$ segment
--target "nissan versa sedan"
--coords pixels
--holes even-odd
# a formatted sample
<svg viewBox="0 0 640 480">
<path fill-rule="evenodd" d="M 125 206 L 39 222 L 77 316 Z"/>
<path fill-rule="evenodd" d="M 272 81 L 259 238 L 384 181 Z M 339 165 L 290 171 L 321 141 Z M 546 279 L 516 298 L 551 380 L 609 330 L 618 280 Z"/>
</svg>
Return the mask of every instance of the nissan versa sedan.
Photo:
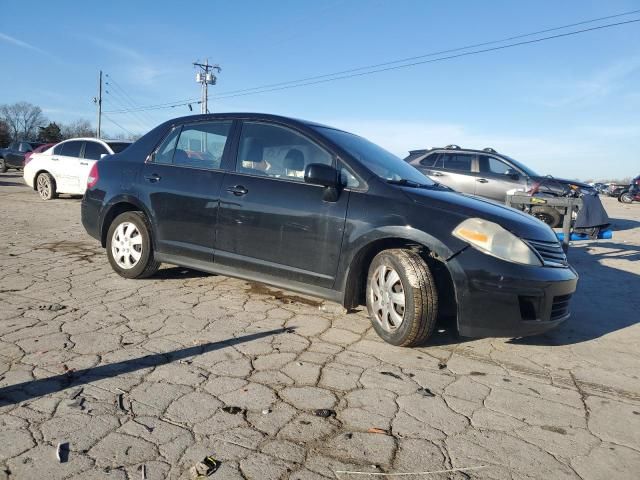
<svg viewBox="0 0 640 480">
<path fill-rule="evenodd" d="M 435 182 L 389 152 L 357 135 L 316 123 L 271 115 L 238 113 L 191 116 L 171 120 L 155 128 L 124 151 L 92 166 L 82 204 L 82 222 L 88 233 L 100 241 L 115 272 L 128 279 L 153 276 L 162 262 L 264 283 L 342 303 L 348 310 L 365 303 L 375 330 L 387 343 L 411 347 L 423 343 L 432 333 L 439 314 L 455 313 L 459 332 L 463 336 L 520 336 L 542 333 L 569 318 L 569 302 L 578 280 L 552 230 L 540 221 L 519 211 L 450 190 Z"/>
</svg>

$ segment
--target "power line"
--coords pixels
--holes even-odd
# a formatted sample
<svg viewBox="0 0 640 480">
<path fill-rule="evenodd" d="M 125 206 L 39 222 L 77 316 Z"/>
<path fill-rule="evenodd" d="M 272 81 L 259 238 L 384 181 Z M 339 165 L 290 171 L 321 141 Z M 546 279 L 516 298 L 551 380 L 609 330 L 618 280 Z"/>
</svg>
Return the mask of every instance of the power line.
<svg viewBox="0 0 640 480">
<path fill-rule="evenodd" d="M 276 83 L 225 92 L 221 92 L 217 98 L 223 98 L 227 95 L 293 84 L 351 73 L 391 65 L 402 63 L 429 57 L 457 52 L 474 48 L 482 47 L 542 34 L 565 29 L 577 26 L 629 15 L 640 13 L 640 9 L 607 16 L 537 31 L 504 38 L 456 48 L 443 50 L 386 62 L 339 71 L 331 73 L 302 78 L 300 79 Z"/>
<path fill-rule="evenodd" d="M 108 73 L 106 75 L 108 79 L 107 84 L 115 88 L 124 98 L 129 106 L 128 108 L 139 108 L 142 106 L 137 103 L 113 77 L 113 76 Z M 147 122 L 153 123 L 154 121 L 149 114 L 145 112 L 139 117 L 146 119 Z"/>
<path fill-rule="evenodd" d="M 114 110 L 105 113 L 126 113 L 134 111 L 138 111 L 138 112 L 155 110 L 159 109 L 179 107 L 180 106 L 197 105 L 201 104 L 201 100 L 192 98 L 190 99 L 180 100 L 159 104 L 150 105 L 142 106 L 136 109 L 130 109 Z"/>
<path fill-rule="evenodd" d="M 105 117 L 110 122 L 121 129 L 128 134 L 133 137 L 135 134 L 115 121 L 103 112 L 102 113 L 103 117 Z"/>
<path fill-rule="evenodd" d="M 432 63 L 499 50 L 556 39 L 617 26 L 640 22 L 640 18 L 627 21 L 608 24 L 545 37 L 531 40 L 518 42 L 501 46 L 478 50 L 427 60 L 372 70 L 313 81 L 248 92 L 225 95 L 214 97 L 216 100 L 271 92 L 330 82 L 345 79 L 364 76 L 382 72 L 400 69 L 425 64 Z"/>
<path fill-rule="evenodd" d="M 129 108 L 123 103 L 124 101 L 123 97 L 114 90 L 111 85 L 107 81 L 107 86 L 108 90 L 105 90 L 110 103 L 116 108 Z M 144 130 L 148 130 L 148 120 L 142 117 L 140 113 L 136 112 L 128 112 L 134 122 Z"/>
<path fill-rule="evenodd" d="M 106 95 L 106 99 L 109 103 L 112 108 L 129 108 L 124 106 L 120 97 L 116 96 L 114 91 L 109 90 L 105 90 Z M 146 124 L 145 126 L 146 121 L 143 122 L 136 112 L 131 112 L 133 113 L 128 113 L 133 121 L 144 129 L 147 129 Z"/>
<path fill-rule="evenodd" d="M 227 92 L 214 97 L 216 99 L 223 99 L 302 87 L 393 70 L 442 61 L 530 44 L 571 36 L 593 31 L 639 22 L 640 19 L 636 19 L 602 25 L 544 37 L 488 48 L 455 54 L 417 62 L 403 63 L 408 61 L 461 51 L 541 34 L 613 18 L 640 13 L 640 9 L 627 12 L 583 21 L 505 38 L 451 49 L 444 50 L 387 62 L 294 80 Z M 203 103 L 194 99 L 188 99 L 165 103 L 143 106 L 135 109 L 129 109 L 113 110 L 105 113 L 127 113 L 135 111 L 147 111 L 170 108 Z"/>
</svg>

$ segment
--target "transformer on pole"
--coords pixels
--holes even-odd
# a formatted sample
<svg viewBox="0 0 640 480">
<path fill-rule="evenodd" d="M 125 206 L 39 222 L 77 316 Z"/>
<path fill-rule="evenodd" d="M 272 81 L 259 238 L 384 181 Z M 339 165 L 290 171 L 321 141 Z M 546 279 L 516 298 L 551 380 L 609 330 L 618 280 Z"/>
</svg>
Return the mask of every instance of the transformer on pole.
<svg viewBox="0 0 640 480">
<path fill-rule="evenodd" d="M 193 63 L 194 67 L 198 67 L 202 70 L 196 74 L 196 82 L 201 84 L 201 113 L 209 113 L 208 104 L 208 85 L 215 85 L 217 81 L 217 76 L 212 72 L 221 72 L 221 69 L 219 65 L 210 65 L 207 58 L 204 64 L 196 62 Z"/>
</svg>

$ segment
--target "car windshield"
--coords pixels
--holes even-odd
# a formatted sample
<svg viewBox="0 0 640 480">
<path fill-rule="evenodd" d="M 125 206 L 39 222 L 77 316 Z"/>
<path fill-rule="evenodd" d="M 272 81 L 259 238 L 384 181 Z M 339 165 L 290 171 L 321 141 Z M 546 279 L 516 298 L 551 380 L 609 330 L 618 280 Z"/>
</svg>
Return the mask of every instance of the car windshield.
<svg viewBox="0 0 640 480">
<path fill-rule="evenodd" d="M 526 166 L 520 162 L 506 155 L 501 155 L 507 159 L 527 175 L 530 177 L 537 177 L 541 176 L 530 168 Z"/>
<path fill-rule="evenodd" d="M 119 153 L 126 149 L 127 147 L 131 145 L 131 143 L 127 142 L 107 142 L 108 144 L 115 154 Z"/>
<path fill-rule="evenodd" d="M 437 184 L 396 156 L 377 145 L 359 136 L 346 132 L 327 127 L 313 126 L 317 131 L 331 140 L 359 161 L 366 167 L 379 177 L 389 182 L 413 186 L 432 186 Z"/>
</svg>

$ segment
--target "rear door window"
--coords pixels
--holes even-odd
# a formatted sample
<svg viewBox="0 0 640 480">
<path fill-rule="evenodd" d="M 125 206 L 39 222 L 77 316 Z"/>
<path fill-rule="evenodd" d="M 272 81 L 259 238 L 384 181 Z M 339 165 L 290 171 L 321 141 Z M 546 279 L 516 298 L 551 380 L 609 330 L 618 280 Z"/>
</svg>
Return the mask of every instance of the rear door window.
<svg viewBox="0 0 640 480">
<path fill-rule="evenodd" d="M 180 133 L 181 127 L 175 127 L 160 145 L 157 149 L 154 155 L 153 159 L 154 163 L 163 164 L 170 164 L 172 163 L 176 145 L 178 137 Z"/>
<path fill-rule="evenodd" d="M 184 126 L 179 136 L 174 154 L 172 163 L 177 166 L 185 166 L 197 168 L 212 169 L 220 169 L 223 154 L 232 123 L 231 121 L 219 121 L 215 122 L 206 122 Z"/>
<path fill-rule="evenodd" d="M 105 147 L 101 144 L 97 142 L 87 141 L 85 143 L 84 158 L 92 160 L 99 160 L 101 155 L 109 153 Z"/>
<path fill-rule="evenodd" d="M 472 166 L 473 155 L 467 154 L 450 153 L 446 153 L 442 155 L 443 167 L 444 169 L 462 172 L 471 172 Z"/>
<path fill-rule="evenodd" d="M 71 157 L 79 158 L 83 143 L 82 141 L 71 141 L 63 144 L 63 147 L 61 155 Z"/>
</svg>

